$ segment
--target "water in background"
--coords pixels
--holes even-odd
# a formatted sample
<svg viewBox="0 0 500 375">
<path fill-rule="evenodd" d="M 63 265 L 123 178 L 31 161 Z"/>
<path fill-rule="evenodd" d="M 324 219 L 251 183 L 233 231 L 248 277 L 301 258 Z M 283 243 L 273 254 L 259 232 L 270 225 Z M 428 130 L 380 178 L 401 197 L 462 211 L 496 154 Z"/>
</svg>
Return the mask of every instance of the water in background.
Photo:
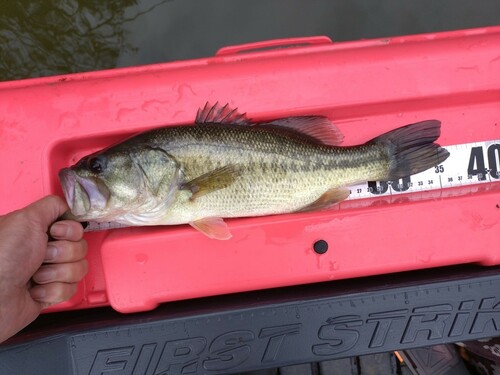
<svg viewBox="0 0 500 375">
<path fill-rule="evenodd" d="M 477 27 L 500 24 L 500 4 L 498 0 L 377 0 L 128 0 L 89 1 L 85 0 L 51 0 L 36 2 L 29 0 L 3 1 L 0 17 L 0 80 L 7 80 L 179 60 L 210 56 L 224 46 L 278 38 L 298 36 L 326 35 L 337 41 L 352 40 Z"/>
</svg>

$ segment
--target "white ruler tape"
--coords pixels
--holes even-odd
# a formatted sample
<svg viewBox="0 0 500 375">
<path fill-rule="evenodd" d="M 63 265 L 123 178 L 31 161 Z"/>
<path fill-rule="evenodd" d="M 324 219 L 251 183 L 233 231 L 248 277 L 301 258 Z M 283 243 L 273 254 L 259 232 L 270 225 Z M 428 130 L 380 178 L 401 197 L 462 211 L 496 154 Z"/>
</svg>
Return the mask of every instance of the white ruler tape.
<svg viewBox="0 0 500 375">
<path fill-rule="evenodd" d="M 442 146 L 449 151 L 450 155 L 443 163 L 425 171 L 397 181 L 381 182 L 369 182 L 350 187 L 351 193 L 348 200 L 402 194 L 478 184 L 494 182 L 500 182 L 500 140 L 487 141 L 447 146 Z"/>
</svg>

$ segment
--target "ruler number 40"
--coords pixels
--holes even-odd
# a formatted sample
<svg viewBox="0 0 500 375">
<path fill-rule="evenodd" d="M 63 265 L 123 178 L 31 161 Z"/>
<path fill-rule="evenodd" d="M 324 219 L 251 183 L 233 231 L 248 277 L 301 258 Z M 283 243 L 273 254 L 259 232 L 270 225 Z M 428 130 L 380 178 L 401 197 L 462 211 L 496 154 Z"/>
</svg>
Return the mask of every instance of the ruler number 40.
<svg viewBox="0 0 500 375">
<path fill-rule="evenodd" d="M 478 176 L 478 180 L 483 181 L 487 179 L 488 172 L 492 178 L 496 179 L 500 178 L 500 144 L 491 144 L 487 150 L 487 154 L 488 168 L 486 168 L 484 151 L 482 146 L 472 147 L 470 155 L 469 162 L 467 170 L 469 177 L 474 176 Z"/>
</svg>

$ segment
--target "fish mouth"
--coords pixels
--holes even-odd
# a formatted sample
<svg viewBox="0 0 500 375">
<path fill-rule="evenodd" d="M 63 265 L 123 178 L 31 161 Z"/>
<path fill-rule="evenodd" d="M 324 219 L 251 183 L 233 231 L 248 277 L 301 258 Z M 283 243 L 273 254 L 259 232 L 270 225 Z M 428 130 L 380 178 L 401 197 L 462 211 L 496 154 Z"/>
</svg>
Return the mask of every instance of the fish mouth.
<svg viewBox="0 0 500 375">
<path fill-rule="evenodd" d="M 63 168 L 58 174 L 66 200 L 72 214 L 78 217 L 84 218 L 84 215 L 91 211 L 97 211 L 102 210 L 106 207 L 108 199 L 110 195 L 109 191 L 104 184 L 92 178 L 81 177 L 70 168 Z"/>
</svg>

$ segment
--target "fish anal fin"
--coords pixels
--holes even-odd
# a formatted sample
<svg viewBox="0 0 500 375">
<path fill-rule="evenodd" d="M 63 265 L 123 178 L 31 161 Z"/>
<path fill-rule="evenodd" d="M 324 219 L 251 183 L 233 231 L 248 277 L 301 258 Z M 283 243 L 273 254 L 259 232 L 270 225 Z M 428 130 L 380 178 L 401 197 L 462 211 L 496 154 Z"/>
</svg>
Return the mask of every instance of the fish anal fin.
<svg viewBox="0 0 500 375">
<path fill-rule="evenodd" d="M 218 217 L 207 217 L 189 223 L 191 226 L 208 237 L 212 239 L 222 240 L 226 240 L 231 239 L 232 235 L 226 223 L 222 218 Z"/>
<path fill-rule="evenodd" d="M 217 102 L 212 106 L 208 101 L 203 108 L 198 109 L 195 121 L 196 125 L 224 124 L 229 125 L 251 125 L 251 121 L 247 118 L 246 113 L 242 113 L 238 112 L 237 108 L 233 108 L 228 105 L 230 104 L 221 105 Z"/>
<path fill-rule="evenodd" d="M 350 190 L 346 188 L 334 188 L 327 191 L 320 196 L 317 200 L 306 206 L 296 211 L 297 212 L 310 212 L 315 211 L 324 210 L 348 198 L 350 194 Z"/>
<path fill-rule="evenodd" d="M 316 143 L 332 146 L 338 146 L 343 142 L 344 136 L 338 128 L 325 116 L 297 116 L 295 117 L 289 117 L 259 124 L 263 126 L 272 126 L 294 132 L 300 135 L 312 138 Z"/>
<path fill-rule="evenodd" d="M 235 165 L 227 165 L 225 166 L 211 171 L 182 184 L 181 189 L 191 191 L 192 195 L 189 199 L 192 201 L 199 197 L 217 190 L 223 189 L 233 184 L 240 175 L 240 169 Z"/>
</svg>

